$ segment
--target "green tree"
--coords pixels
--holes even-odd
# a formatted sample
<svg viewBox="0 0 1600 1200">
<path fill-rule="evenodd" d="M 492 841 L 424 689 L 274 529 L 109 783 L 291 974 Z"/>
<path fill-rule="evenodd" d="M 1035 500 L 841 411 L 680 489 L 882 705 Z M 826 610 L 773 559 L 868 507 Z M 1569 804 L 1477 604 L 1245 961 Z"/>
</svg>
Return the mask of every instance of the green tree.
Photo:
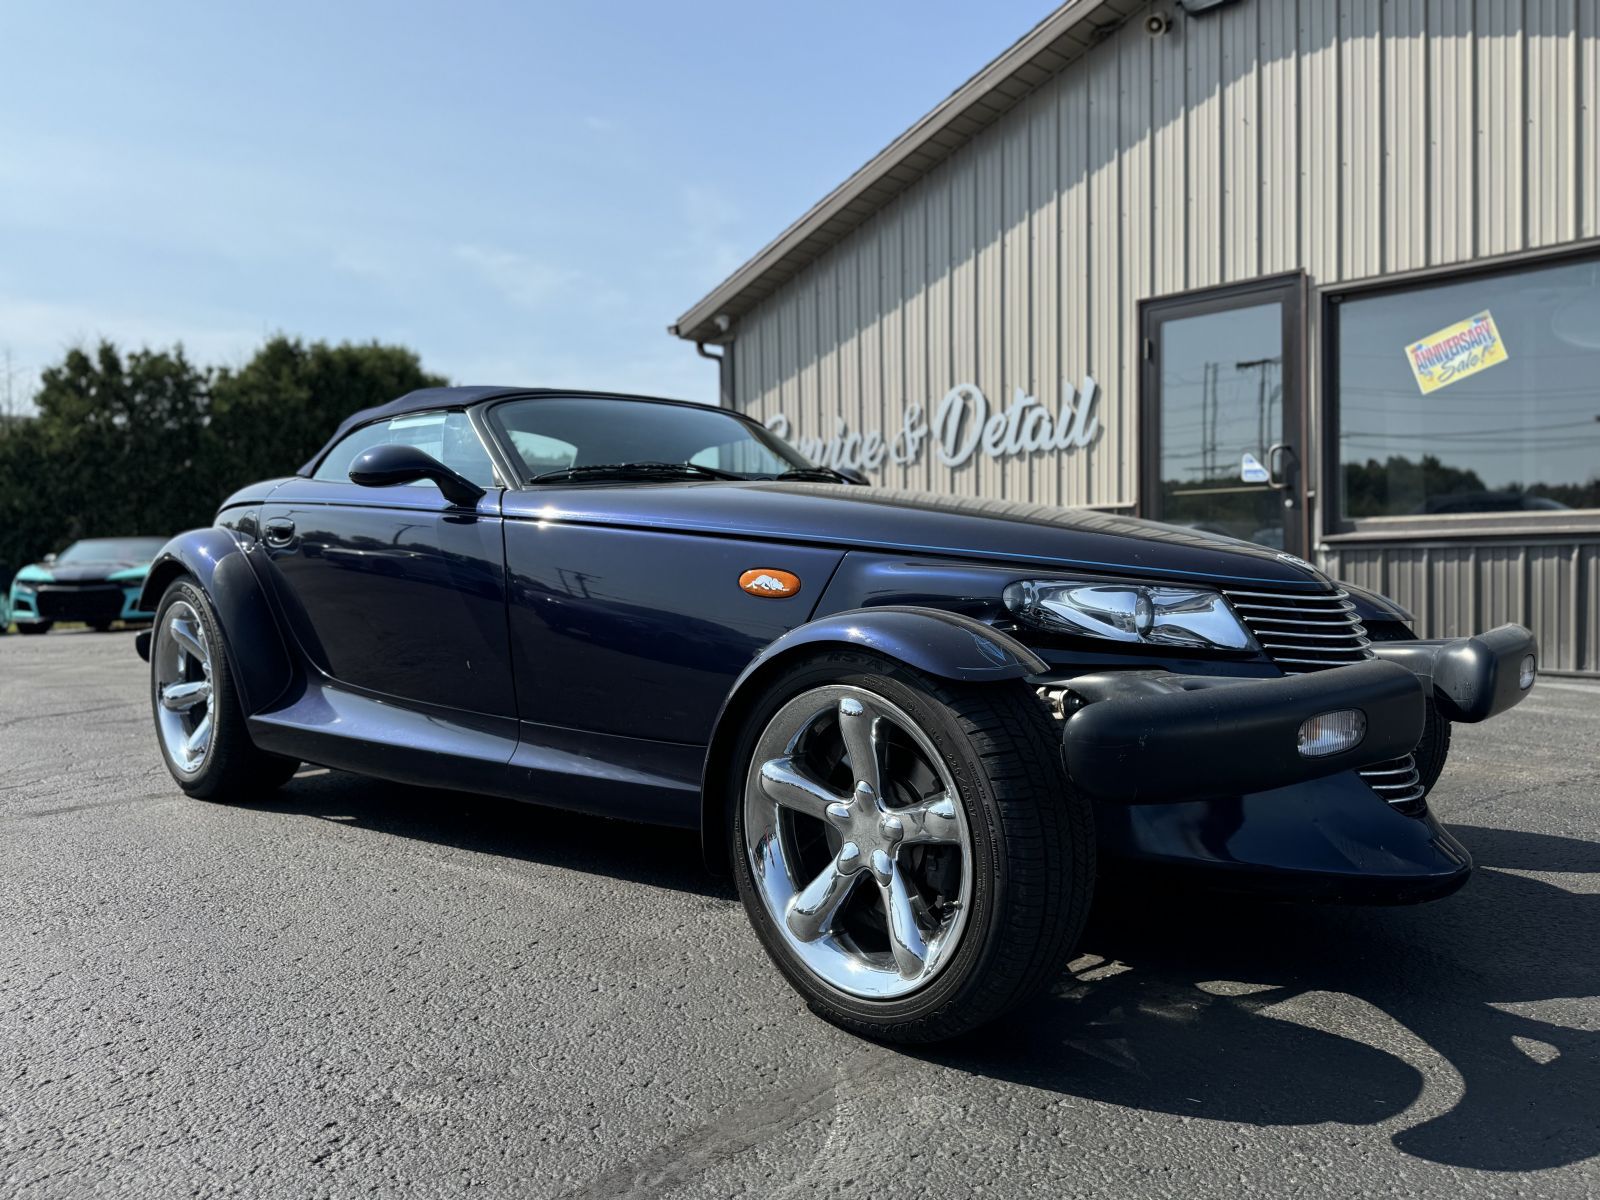
<svg viewBox="0 0 1600 1200">
<path fill-rule="evenodd" d="M 212 385 L 212 420 L 207 432 L 213 501 L 254 480 L 292 474 L 323 445 L 340 421 L 356 410 L 381 404 L 417 388 L 444 385 L 444 378 L 423 371 L 418 356 L 409 349 L 376 343 L 331 345 L 277 336 L 266 343 L 242 369 L 218 371 Z"/>
<path fill-rule="evenodd" d="M 112 536 L 166 531 L 205 522 L 210 499 L 192 487 L 159 486 L 159 479 L 192 481 L 196 477 L 209 404 L 208 374 L 189 362 L 182 348 L 134 351 L 125 358 L 110 343 L 102 341 L 92 355 L 81 349 L 69 350 L 62 364 L 44 370 L 35 400 L 44 458 L 55 466 L 58 478 L 71 480 L 71 493 L 57 496 L 55 506 L 63 522 L 59 537 Z"/>
<path fill-rule="evenodd" d="M 280 336 L 271 339 L 240 369 L 209 370 L 190 363 L 181 346 L 123 354 L 109 343 L 69 350 L 61 362 L 43 371 L 34 414 L 0 421 L 0 569 L 13 569 L 79 537 L 174 533 L 209 523 L 222 498 L 254 480 L 292 474 L 350 413 L 445 380 L 423 371 L 416 353 L 396 346 L 309 343 Z"/>
</svg>

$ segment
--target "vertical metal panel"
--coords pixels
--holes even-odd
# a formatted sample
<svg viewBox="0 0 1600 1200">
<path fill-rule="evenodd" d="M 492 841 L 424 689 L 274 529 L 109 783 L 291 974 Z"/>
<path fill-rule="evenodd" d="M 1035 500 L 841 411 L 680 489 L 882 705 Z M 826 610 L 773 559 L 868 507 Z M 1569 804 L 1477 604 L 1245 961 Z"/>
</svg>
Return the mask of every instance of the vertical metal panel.
<svg viewBox="0 0 1600 1200">
<path fill-rule="evenodd" d="M 1260 73 L 1258 66 L 1261 4 L 1249 4 L 1222 10 L 1219 33 L 1221 43 L 1222 163 L 1222 215 L 1223 281 L 1230 282 L 1253 278 L 1260 274 L 1261 218 L 1258 193 L 1261 162 L 1259 103 Z"/>
<path fill-rule="evenodd" d="M 1546 669 L 1564 671 L 1580 669 L 1577 644 L 1581 624 L 1577 607 L 1581 548 L 1575 545 L 1554 544 L 1529 547 L 1529 624 L 1540 638 L 1540 656 Z"/>
<path fill-rule="evenodd" d="M 1091 284 L 1089 198 L 1090 158 L 1088 74 L 1083 71 L 1070 71 L 1064 77 L 1059 89 L 1058 118 L 1062 196 L 1060 204 L 1059 244 L 1062 297 L 1062 374 L 1080 382 L 1084 374 L 1100 370 L 1089 344 L 1097 319 L 1104 322 L 1109 314 L 1097 314 Z M 1053 466 L 1056 503 L 1081 504 L 1088 502 L 1087 473 L 1081 460 L 1068 467 Z"/>
<path fill-rule="evenodd" d="M 1526 581 L 1527 567 L 1527 552 L 1525 547 L 1516 545 L 1486 545 L 1476 549 L 1476 585 L 1478 593 L 1477 628 L 1488 628 L 1507 623 L 1520 623 L 1525 620 L 1527 609 Z"/>
<path fill-rule="evenodd" d="M 1317 280 L 1341 278 L 1340 151 L 1339 139 L 1340 81 L 1340 51 L 1338 5 L 1320 0 L 1300 0 L 1300 95 L 1298 104 L 1302 185 L 1301 230 L 1302 266 Z"/>
<path fill-rule="evenodd" d="M 977 145 L 975 167 L 977 257 L 975 298 L 977 359 L 975 371 L 962 377 L 976 382 L 991 404 L 1004 404 L 1003 347 L 1005 313 L 1002 194 L 1004 185 L 1005 141 L 1011 122 L 1004 122 Z M 969 467 L 960 473 L 964 489 L 979 495 L 999 495 L 999 464 L 981 452 L 975 453 Z"/>
<path fill-rule="evenodd" d="M 852 434 L 859 438 L 868 430 L 881 430 L 885 399 L 883 386 L 884 290 L 884 264 L 885 228 L 893 219 L 894 213 L 891 209 L 869 223 L 870 227 L 861 241 L 861 253 L 858 263 L 858 299 L 860 306 L 859 320 L 862 331 L 859 348 L 860 386 L 856 402 L 848 406 Z"/>
<path fill-rule="evenodd" d="M 1297 131 L 1298 95 L 1298 66 L 1296 50 L 1300 7 L 1293 3 L 1258 4 L 1259 13 L 1260 139 L 1261 158 L 1259 167 L 1261 271 L 1264 275 L 1285 272 L 1299 267 L 1300 162 Z"/>
<path fill-rule="evenodd" d="M 1452 546 L 1431 548 L 1424 585 L 1425 607 L 1424 625 L 1429 631 L 1428 636 L 1466 636 L 1477 630 L 1476 599 L 1476 563 L 1474 547 Z"/>
<path fill-rule="evenodd" d="M 1512 252 L 1525 246 L 1525 100 L 1523 71 L 1524 35 L 1521 3 L 1512 4 L 1504 0 L 1476 0 L 1477 97 L 1476 102 L 1478 133 L 1477 190 L 1479 207 L 1476 254 L 1491 255 Z"/>
<path fill-rule="evenodd" d="M 1577 194 L 1579 237 L 1600 237 L 1600 0 L 1577 0 L 1578 47 L 1576 52 L 1579 100 L 1574 153 L 1574 172 Z"/>
<path fill-rule="evenodd" d="M 1341 273 L 1350 279 L 1379 273 L 1383 269 L 1384 247 L 1382 188 L 1384 157 L 1382 114 L 1383 90 L 1379 0 L 1346 0 L 1338 5 L 1340 46 L 1340 209 L 1342 226 Z"/>
<path fill-rule="evenodd" d="M 1094 316 L 1090 327 L 1088 361 L 1113 404 L 1124 395 L 1121 367 L 1121 208 L 1119 59 L 1115 53 L 1099 53 L 1087 59 L 1089 186 L 1088 211 L 1088 304 Z M 1117 465 L 1114 452 L 1108 452 L 1109 439 L 1104 435 L 1086 452 L 1087 462 L 1073 465 L 1085 475 L 1081 502 L 1091 504 L 1113 502 Z M 1107 423 L 1124 419 L 1121 405 L 1107 413 Z"/>
<path fill-rule="evenodd" d="M 1576 639 L 1578 653 L 1575 669 L 1591 673 L 1600 673 L 1600 544 L 1581 547 L 1579 565 L 1577 608 L 1580 618 Z"/>
<path fill-rule="evenodd" d="M 946 386 L 978 380 L 982 339 L 977 301 L 979 251 L 977 145 L 968 145 L 952 161 L 951 230 L 952 275 L 950 317 L 952 374 Z M 964 494 L 977 494 L 975 471 L 971 466 L 959 472 L 948 466 L 935 471 L 935 487 Z"/>
<path fill-rule="evenodd" d="M 1152 58 L 1149 37 L 1121 39 L 1118 58 L 1120 176 L 1117 243 L 1120 249 L 1117 300 L 1109 315 L 1114 315 L 1120 383 L 1107 391 L 1111 401 L 1103 433 L 1091 451 L 1103 473 L 1098 503 L 1132 502 L 1130 463 L 1137 459 L 1139 416 L 1136 398 L 1140 346 L 1133 316 L 1135 303 L 1151 294 L 1151 207 L 1147 198 L 1153 185 L 1152 150 L 1150 139 Z"/>
<path fill-rule="evenodd" d="M 1186 126 L 1189 140 L 1187 188 L 1189 265 L 1189 288 L 1215 285 L 1222 281 L 1221 254 L 1224 227 L 1221 217 L 1221 197 L 1223 170 L 1221 143 L 1227 132 L 1221 99 L 1222 66 L 1221 39 L 1223 24 L 1219 21 L 1186 21 L 1182 31 L 1187 53 L 1187 99 Z"/>
<path fill-rule="evenodd" d="M 1381 114 L 1385 152 L 1383 158 L 1385 254 L 1382 270 L 1399 271 L 1419 268 L 1428 264 L 1429 181 L 1428 176 L 1429 134 L 1426 0 L 1393 0 L 1384 8 L 1382 48 L 1383 105 Z"/>
<path fill-rule="evenodd" d="M 1474 252 L 1477 144 L 1474 103 L 1475 55 L 1473 16 L 1471 0 L 1428 0 L 1428 83 L 1427 106 L 1430 128 L 1427 170 L 1429 175 L 1430 263 L 1450 263 L 1470 258 Z"/>
<path fill-rule="evenodd" d="M 1526 115 L 1527 243 L 1535 247 L 1570 240 L 1575 236 L 1576 216 L 1573 136 L 1577 114 L 1577 13 L 1575 0 L 1525 0 L 1526 32 L 1527 111 Z"/>
<path fill-rule="evenodd" d="M 1062 289 L 1059 242 L 1059 110 L 1054 97 L 1047 90 L 1035 96 L 1028 106 L 1029 141 L 1029 214 L 1031 277 L 1029 339 L 1029 388 L 1033 394 L 1051 396 L 1060 385 L 1063 371 L 1059 335 Z M 1026 491 L 1018 494 L 1031 501 L 1053 501 L 1059 493 L 1059 479 L 1046 474 L 1048 468 L 1037 462 L 1026 475 Z"/>
<path fill-rule="evenodd" d="M 1154 294 L 1161 295 L 1186 290 L 1188 275 L 1187 206 L 1186 186 L 1188 175 L 1186 38 L 1170 34 L 1152 42 L 1152 84 L 1151 137 L 1153 154 L 1150 198 L 1153 226 Z"/>
<path fill-rule="evenodd" d="M 952 303 L 955 228 L 954 213 L 954 166 L 948 166 L 938 171 L 930 181 L 926 221 L 928 285 L 927 289 L 928 385 L 923 395 L 931 418 L 934 402 L 955 383 L 954 350 L 952 340 Z M 948 484 L 930 447 L 921 457 L 920 485 L 934 490 Z"/>
<path fill-rule="evenodd" d="M 1001 247 L 1001 356 L 993 378 L 995 391 L 986 393 L 994 410 L 1001 410 L 1011 402 L 1015 391 L 1031 388 L 1032 294 L 1032 265 L 1034 260 L 1029 217 L 1031 197 L 1029 161 L 1032 145 L 1026 105 L 1015 110 L 1005 119 L 1001 142 L 1003 157 L 1000 203 Z M 988 495 L 1001 494 L 1009 469 L 1005 464 L 988 462 L 982 489 Z M 1018 479 L 1016 494 L 1026 499 L 1029 488 L 1027 483 Z"/>
<path fill-rule="evenodd" d="M 1420 636 L 1431 636 L 1430 588 L 1428 580 L 1429 550 L 1424 547 L 1395 547 L 1386 553 L 1384 593 L 1414 614 L 1418 620 Z"/>
</svg>

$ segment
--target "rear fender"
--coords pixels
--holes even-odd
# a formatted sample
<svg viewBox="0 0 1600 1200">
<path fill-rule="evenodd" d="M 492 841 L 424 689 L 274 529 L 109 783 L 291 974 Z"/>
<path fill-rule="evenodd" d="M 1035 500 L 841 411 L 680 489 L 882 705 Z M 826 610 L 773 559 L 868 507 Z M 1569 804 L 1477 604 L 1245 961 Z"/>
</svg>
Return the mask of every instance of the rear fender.
<svg viewBox="0 0 1600 1200">
<path fill-rule="evenodd" d="M 707 751 L 701 789 L 701 840 L 706 862 L 716 872 L 728 867 L 723 832 L 730 799 L 727 780 L 733 749 L 750 706 L 776 678 L 797 661 L 820 651 L 846 649 L 872 652 L 939 678 L 961 682 L 1005 682 L 1048 672 L 1048 665 L 1027 647 L 1005 633 L 963 614 L 928 608 L 885 606 L 834 613 L 796 628 L 774 641 L 745 668 L 723 701 Z"/>
<path fill-rule="evenodd" d="M 288 688 L 294 676 L 293 666 L 263 587 L 248 557 L 256 551 L 251 540 L 219 526 L 179 534 L 159 552 L 146 578 L 139 602 L 141 610 L 154 613 L 170 583 L 183 576 L 191 577 L 210 600 L 222 630 L 225 652 L 246 714 L 259 712 L 281 696 Z M 148 641 L 139 649 L 146 654 Z"/>
</svg>

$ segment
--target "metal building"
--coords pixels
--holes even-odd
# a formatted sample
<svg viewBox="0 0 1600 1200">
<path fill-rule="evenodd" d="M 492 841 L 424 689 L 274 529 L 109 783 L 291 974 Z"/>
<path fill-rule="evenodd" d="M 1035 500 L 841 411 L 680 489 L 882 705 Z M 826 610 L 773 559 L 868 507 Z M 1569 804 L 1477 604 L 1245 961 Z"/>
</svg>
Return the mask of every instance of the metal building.
<svg viewBox="0 0 1600 1200">
<path fill-rule="evenodd" d="M 1070 0 L 869 162 L 679 319 L 671 332 L 721 356 L 721 402 L 761 417 L 818 459 L 863 470 L 875 484 L 1105 508 L 1229 533 L 1304 555 L 1413 609 L 1423 636 L 1467 633 L 1513 619 L 1536 629 L 1549 670 L 1600 672 L 1600 0 Z"/>
</svg>

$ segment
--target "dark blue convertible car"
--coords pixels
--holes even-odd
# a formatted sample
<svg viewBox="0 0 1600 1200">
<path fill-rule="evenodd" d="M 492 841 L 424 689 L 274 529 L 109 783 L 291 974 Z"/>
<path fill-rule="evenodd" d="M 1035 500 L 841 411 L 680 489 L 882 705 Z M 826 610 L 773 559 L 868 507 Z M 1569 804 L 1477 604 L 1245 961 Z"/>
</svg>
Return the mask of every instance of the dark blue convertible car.
<svg viewBox="0 0 1600 1200">
<path fill-rule="evenodd" d="M 1520 626 L 1451 641 L 1417 641 L 1401 608 L 1272 549 L 1111 515 L 861 487 L 805 459 L 757 423 L 727 411 L 671 401 L 507 387 L 423 390 L 352 417 L 297 475 L 248 486 L 225 501 L 213 527 L 178 536 L 158 554 L 139 606 L 158 615 L 139 647 L 151 664 L 153 712 L 166 765 L 186 793 L 226 801 L 284 784 L 301 760 L 409 783 L 466 789 L 699 831 L 710 864 L 733 872 L 756 932 L 779 968 L 821 1016 L 873 1038 L 934 1041 L 990 1020 L 1048 984 L 1068 959 L 1090 904 L 1097 868 L 1135 864 L 1198 884 L 1317 899 L 1404 903 L 1448 894 L 1468 878 L 1471 859 L 1427 807 L 1455 723 L 1483 721 L 1519 701 L 1535 679 L 1535 643 Z"/>
</svg>

